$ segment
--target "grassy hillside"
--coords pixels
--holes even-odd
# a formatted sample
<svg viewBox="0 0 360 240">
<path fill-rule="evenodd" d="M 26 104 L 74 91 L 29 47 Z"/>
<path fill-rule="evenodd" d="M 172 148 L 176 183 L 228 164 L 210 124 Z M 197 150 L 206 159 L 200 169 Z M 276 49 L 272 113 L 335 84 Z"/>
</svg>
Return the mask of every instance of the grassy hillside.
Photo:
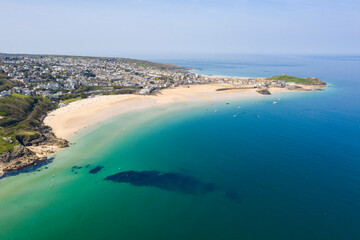
<svg viewBox="0 0 360 240">
<path fill-rule="evenodd" d="M 13 95 L 4 97 L 0 99 L 0 152 L 8 150 L 12 150 L 15 145 L 21 144 L 26 145 L 28 142 L 38 138 L 41 136 L 39 129 L 42 123 L 42 117 L 49 111 L 56 107 L 55 103 L 52 103 L 50 99 L 39 97 L 29 97 L 19 94 L 13 94 Z"/>
<path fill-rule="evenodd" d="M 284 75 L 280 75 L 278 76 L 274 76 L 267 79 L 272 80 L 276 80 L 288 82 L 291 82 L 303 84 L 315 85 L 320 84 L 325 84 L 325 83 L 321 81 L 316 78 L 301 78 L 292 76 Z"/>
</svg>

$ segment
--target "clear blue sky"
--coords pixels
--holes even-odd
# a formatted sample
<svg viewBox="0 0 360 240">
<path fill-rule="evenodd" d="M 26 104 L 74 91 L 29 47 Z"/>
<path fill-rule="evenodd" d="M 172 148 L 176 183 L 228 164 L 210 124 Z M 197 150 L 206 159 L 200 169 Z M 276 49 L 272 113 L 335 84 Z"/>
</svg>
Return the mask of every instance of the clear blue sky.
<svg viewBox="0 0 360 240">
<path fill-rule="evenodd" d="M 17 53 L 30 53 L 136 57 L 140 58 L 183 57 L 206 54 L 246 54 L 250 53 L 263 54 L 360 54 L 360 0 L 172 0 L 102 0 L 98 1 L 92 0 L 0 0 L 0 52 Z"/>
</svg>

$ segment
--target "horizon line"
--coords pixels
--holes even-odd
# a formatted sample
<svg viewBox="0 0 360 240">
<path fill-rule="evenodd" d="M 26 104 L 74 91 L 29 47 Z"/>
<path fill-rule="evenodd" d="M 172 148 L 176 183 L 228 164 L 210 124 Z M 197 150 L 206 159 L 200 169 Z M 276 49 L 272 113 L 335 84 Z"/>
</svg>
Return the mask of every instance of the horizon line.
<svg viewBox="0 0 360 240">
<path fill-rule="evenodd" d="M 206 54 L 197 54 L 195 55 L 202 56 L 242 56 L 240 55 L 247 56 L 254 56 L 258 55 L 269 56 L 333 56 L 354 57 L 360 57 L 360 53 L 348 54 L 350 53 L 311 53 L 313 54 L 306 53 L 302 54 L 298 53 L 278 53 L 280 54 L 272 53 L 210 53 Z M 158 60 L 165 59 L 163 60 L 170 59 L 184 59 L 183 57 L 179 58 L 175 56 L 173 58 L 153 57 L 148 57 L 144 58 L 136 57 L 107 56 L 103 55 L 87 55 L 63 54 L 41 53 L 18 53 L 0 52 L 0 55 L 7 55 L 42 56 L 68 57 L 73 57 L 96 58 L 104 58 L 123 59 L 144 60 L 155 59 L 160 59 Z M 195 59 L 197 58 L 191 57 L 189 53 L 189 59 Z"/>
</svg>

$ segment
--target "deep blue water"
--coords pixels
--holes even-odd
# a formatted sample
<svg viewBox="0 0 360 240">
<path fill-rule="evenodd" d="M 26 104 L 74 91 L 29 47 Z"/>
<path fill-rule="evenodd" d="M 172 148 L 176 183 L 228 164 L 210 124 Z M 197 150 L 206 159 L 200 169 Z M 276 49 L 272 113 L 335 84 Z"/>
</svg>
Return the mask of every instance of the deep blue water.
<svg viewBox="0 0 360 240">
<path fill-rule="evenodd" d="M 48 168 L 40 172 L 22 174 L 0 180 L 0 239 L 225 239 L 360 239 L 360 57 L 338 56 L 242 56 L 225 58 L 190 60 L 164 60 L 160 61 L 194 68 L 195 72 L 218 75 L 251 76 L 270 76 L 284 73 L 301 77 L 315 76 L 331 85 L 322 91 L 285 94 L 266 97 L 261 100 L 231 101 L 229 105 L 222 102 L 206 102 L 176 109 L 159 108 L 146 112 L 138 112 L 122 116 L 87 131 L 76 139 L 76 144 L 58 154 Z M 89 174 L 89 170 L 99 166 L 105 167 L 95 174 Z"/>
<path fill-rule="evenodd" d="M 288 232 L 303 232 L 303 236 L 296 234 L 283 239 L 360 239 L 360 56 L 239 56 L 238 57 L 197 60 L 180 60 L 166 61 L 186 67 L 194 68 L 194 72 L 212 75 L 226 75 L 254 77 L 259 76 L 264 77 L 283 74 L 305 77 L 315 76 L 331 85 L 325 91 L 307 94 L 288 99 L 275 109 L 270 107 L 265 101 L 253 106 L 246 112 L 247 116 L 260 113 L 262 117 L 259 122 L 249 118 L 242 119 L 241 124 L 234 124 L 224 115 L 210 121 L 208 129 L 220 129 L 214 135 L 210 134 L 205 149 L 222 149 L 211 153 L 214 162 L 223 158 L 224 176 L 230 183 L 236 174 L 237 179 L 233 184 L 238 186 L 251 184 L 251 190 L 247 185 L 246 189 L 265 197 L 264 202 L 260 203 L 262 199 L 251 199 L 260 205 L 265 205 L 258 219 L 259 225 L 274 227 L 271 221 L 267 222 L 267 217 L 272 218 L 274 213 L 268 214 L 266 208 L 278 207 L 278 217 L 282 218 L 282 225 L 277 228 L 287 228 Z M 281 235 L 276 234 L 267 238 L 279 239 Z"/>
</svg>

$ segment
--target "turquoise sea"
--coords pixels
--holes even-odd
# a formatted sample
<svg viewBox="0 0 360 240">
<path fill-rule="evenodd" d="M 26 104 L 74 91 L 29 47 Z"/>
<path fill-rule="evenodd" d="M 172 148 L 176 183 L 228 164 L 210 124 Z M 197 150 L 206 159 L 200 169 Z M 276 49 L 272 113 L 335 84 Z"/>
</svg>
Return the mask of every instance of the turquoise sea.
<svg viewBox="0 0 360 240">
<path fill-rule="evenodd" d="M 356 56 L 226 56 L 201 59 L 163 59 L 158 61 L 194 68 L 192 71 L 206 74 L 240 76 L 271 76 L 285 73 L 302 77 L 315 76 L 331 85 L 322 91 L 287 93 L 244 101 L 187 103 L 167 106 L 119 116 L 85 130 L 74 137 L 70 148 L 62 150 L 46 165 L 0 179 L 0 239 L 27 239 L 32 240 L 59 239 L 171 239 L 175 240 L 192 239 L 272 239 L 276 240 L 331 239 L 360 239 L 360 57 Z"/>
</svg>

